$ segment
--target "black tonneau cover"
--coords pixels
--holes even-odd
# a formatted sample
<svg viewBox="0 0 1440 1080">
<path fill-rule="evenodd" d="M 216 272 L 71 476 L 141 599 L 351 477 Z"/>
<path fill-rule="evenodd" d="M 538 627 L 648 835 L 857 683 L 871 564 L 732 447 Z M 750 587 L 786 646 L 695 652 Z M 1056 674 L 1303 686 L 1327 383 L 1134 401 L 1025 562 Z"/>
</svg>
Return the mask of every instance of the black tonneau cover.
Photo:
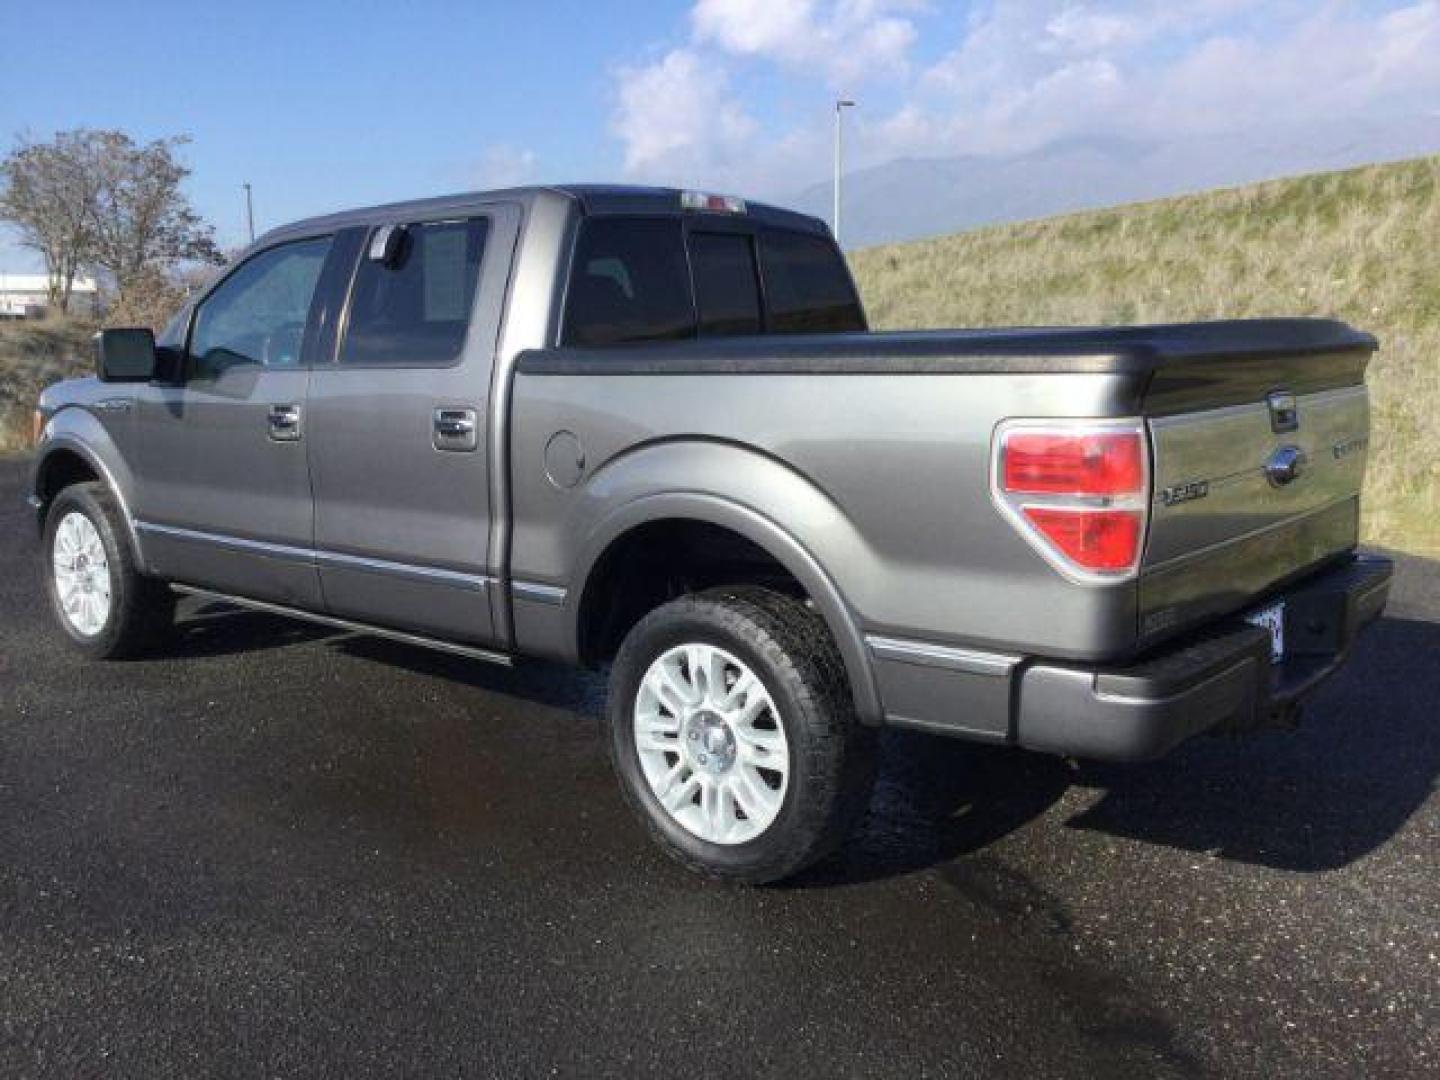
<svg viewBox="0 0 1440 1080">
<path fill-rule="evenodd" d="M 1256 400 L 1279 386 L 1300 394 L 1360 382 L 1376 339 L 1339 321 L 1319 319 L 1259 319 L 1124 327 L 1049 327 L 732 337 L 599 348 L 558 348 L 528 351 L 520 356 L 516 370 L 529 375 L 848 374 L 989 374 L 1082 373 L 1136 375 L 1134 411 L 1157 415 Z"/>
</svg>

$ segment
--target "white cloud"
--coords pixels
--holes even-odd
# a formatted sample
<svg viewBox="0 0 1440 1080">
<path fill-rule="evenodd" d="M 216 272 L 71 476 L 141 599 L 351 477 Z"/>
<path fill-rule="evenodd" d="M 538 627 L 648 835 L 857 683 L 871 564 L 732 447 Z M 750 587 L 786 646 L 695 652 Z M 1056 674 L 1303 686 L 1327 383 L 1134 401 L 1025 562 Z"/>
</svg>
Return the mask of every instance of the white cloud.
<svg viewBox="0 0 1440 1080">
<path fill-rule="evenodd" d="M 611 125 L 625 146 L 625 169 L 630 175 L 671 178 L 676 182 L 691 182 L 725 168 L 729 154 L 749 138 L 756 126 L 733 96 L 726 70 L 691 48 L 676 48 L 652 64 L 618 70 L 618 107 Z"/>
<path fill-rule="evenodd" d="M 1202 0 L 1184 4 L 1139 0 L 1099 4 L 1062 0 L 1000 1 L 973 17 L 963 41 L 921 75 L 911 108 L 929 117 L 927 136 L 942 143 L 931 152 L 1007 152 L 1035 146 L 1060 136 L 1102 133 L 1162 138 L 1280 124 L 1319 123 L 1332 116 L 1364 114 L 1378 108 L 1421 110 L 1440 85 L 1440 0 L 1429 0 L 1379 13 L 1374 3 L 1247 3 L 1242 0 Z"/>
<path fill-rule="evenodd" d="M 633 176 L 776 194 L 823 178 L 828 160 L 828 96 L 839 90 L 857 94 L 864 107 L 849 119 L 848 162 L 854 168 L 898 157 L 1017 152 L 1060 138 L 1101 134 L 1170 139 L 1240 129 L 1324 123 L 1330 117 L 1426 114 L 1440 95 L 1440 0 L 1108 0 L 990 0 L 963 6 L 925 6 L 905 0 L 697 0 L 691 11 L 689 41 L 648 65 L 620 69 L 614 129 L 624 143 L 626 170 Z M 915 59 L 921 27 L 929 39 L 953 34 L 951 46 L 922 68 Z M 786 125 L 776 119 L 792 107 L 803 119 Z M 764 87 L 765 102 L 746 100 L 749 87 Z M 829 89 L 817 94 L 817 75 Z"/>
<path fill-rule="evenodd" d="M 1231 130 L 1247 122 L 1302 123 L 1331 116 L 1360 115 L 1381 111 L 1420 113 L 1440 92 L 1440 0 L 1426 0 L 1378 17 L 1347 10 L 1354 5 L 1323 7 L 1270 38 L 1226 33 L 1206 38 L 1173 66 L 1156 74 L 1150 98 L 1135 105 L 1136 125 L 1153 133 L 1168 130 L 1207 132 Z"/>
<path fill-rule="evenodd" d="M 847 0 L 823 4 L 810 0 L 698 0 L 690 16 L 695 40 L 736 56 L 768 59 L 793 68 L 820 72 L 833 89 L 842 89 L 876 76 L 903 74 L 907 66 L 907 56 L 918 32 L 908 15 L 920 7 L 914 0 Z"/>
<path fill-rule="evenodd" d="M 502 188 L 522 185 L 533 180 L 537 172 L 537 158 L 533 151 L 504 144 L 497 144 L 487 148 L 475 171 L 475 181 L 480 188 Z"/>
<path fill-rule="evenodd" d="M 832 92 L 849 91 L 873 78 L 900 78 L 908 72 L 908 54 L 917 33 L 906 13 L 919 10 L 918 0 L 841 0 L 824 4 L 813 0 L 699 0 L 691 10 L 691 40 L 644 64 L 620 66 L 616 71 L 616 101 L 611 126 L 624 148 L 624 170 L 632 178 L 661 182 L 772 192 L 808 182 L 826 151 L 823 130 L 799 130 L 762 135 L 762 125 L 744 104 L 736 87 L 735 70 L 776 66 L 786 72 L 818 73 Z M 764 154 L 764 167 L 755 166 L 756 154 Z"/>
</svg>

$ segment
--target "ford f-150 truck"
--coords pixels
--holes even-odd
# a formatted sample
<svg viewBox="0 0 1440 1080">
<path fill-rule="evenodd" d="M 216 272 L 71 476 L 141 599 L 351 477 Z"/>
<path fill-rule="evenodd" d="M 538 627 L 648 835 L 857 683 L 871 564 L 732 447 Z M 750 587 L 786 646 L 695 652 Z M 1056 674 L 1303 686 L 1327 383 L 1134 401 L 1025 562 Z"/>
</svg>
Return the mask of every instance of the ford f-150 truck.
<svg viewBox="0 0 1440 1080">
<path fill-rule="evenodd" d="M 91 657 L 131 655 L 161 640 L 179 591 L 507 664 L 529 656 L 610 669 L 607 741 L 624 794 L 661 844 L 685 864 L 715 876 L 758 882 L 791 876 L 835 846 L 868 801 L 877 729 L 887 725 L 1064 755 L 1121 760 L 1153 758 L 1200 731 L 1237 732 L 1292 718 L 1298 700 L 1345 659 L 1359 630 L 1384 608 L 1392 566 L 1355 550 L 1369 426 L 1364 371 L 1376 341 L 1336 321 L 1290 319 L 1124 328 L 1036 328 L 871 334 L 843 258 L 822 222 L 726 196 L 629 186 L 520 189 L 383 206 L 304 221 L 266 234 L 159 334 L 118 328 L 97 335 L 98 376 L 51 386 L 38 403 L 32 499 L 43 532 L 43 575 L 61 627 Z"/>
</svg>

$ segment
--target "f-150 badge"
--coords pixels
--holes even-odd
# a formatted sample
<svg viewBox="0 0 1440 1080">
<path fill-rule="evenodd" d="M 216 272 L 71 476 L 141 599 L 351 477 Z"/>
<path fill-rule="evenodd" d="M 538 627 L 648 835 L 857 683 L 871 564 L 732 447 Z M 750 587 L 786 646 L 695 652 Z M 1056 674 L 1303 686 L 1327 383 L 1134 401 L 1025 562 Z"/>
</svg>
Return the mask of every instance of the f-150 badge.
<svg viewBox="0 0 1440 1080">
<path fill-rule="evenodd" d="M 1208 480 L 1194 480 L 1164 488 L 1161 492 L 1161 498 L 1164 506 L 1171 506 L 1204 498 L 1208 495 L 1209 485 Z"/>
</svg>

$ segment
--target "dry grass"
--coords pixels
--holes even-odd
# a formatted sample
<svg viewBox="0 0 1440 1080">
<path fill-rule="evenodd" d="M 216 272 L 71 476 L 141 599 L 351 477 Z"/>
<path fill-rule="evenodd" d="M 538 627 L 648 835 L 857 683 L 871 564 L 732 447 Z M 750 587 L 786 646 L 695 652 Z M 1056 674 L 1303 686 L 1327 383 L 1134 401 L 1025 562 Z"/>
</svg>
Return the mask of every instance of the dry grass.
<svg viewBox="0 0 1440 1080">
<path fill-rule="evenodd" d="M 1368 541 L 1440 554 L 1440 156 L 1401 163 L 1311 176 L 860 251 L 851 260 L 874 325 L 883 328 L 1176 321 L 1273 315 L 1335 315 L 1380 336 L 1382 347 L 1370 369 L 1374 426 L 1364 525 Z"/>
<path fill-rule="evenodd" d="M 88 324 L 71 320 L 47 319 L 36 322 L 0 322 L 0 454 L 16 452 L 28 446 L 33 407 L 41 388 L 59 379 L 90 373 L 93 369 L 93 356 L 90 340 L 94 328 Z"/>
</svg>

